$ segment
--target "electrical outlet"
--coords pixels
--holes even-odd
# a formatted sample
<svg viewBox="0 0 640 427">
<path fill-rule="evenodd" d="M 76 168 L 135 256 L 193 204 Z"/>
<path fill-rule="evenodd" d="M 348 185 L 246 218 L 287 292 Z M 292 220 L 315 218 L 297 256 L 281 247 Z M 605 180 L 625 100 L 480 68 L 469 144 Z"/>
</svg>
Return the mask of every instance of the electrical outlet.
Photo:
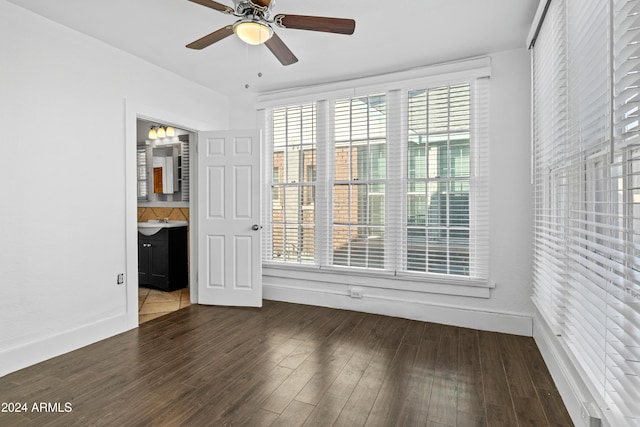
<svg viewBox="0 0 640 427">
<path fill-rule="evenodd" d="M 117 275 L 117 285 L 120 285 L 124 284 L 124 273 L 121 273 Z"/>
<path fill-rule="evenodd" d="M 353 298 L 357 298 L 359 299 L 363 297 L 363 289 L 359 287 L 351 287 L 350 290 L 350 297 Z"/>
</svg>

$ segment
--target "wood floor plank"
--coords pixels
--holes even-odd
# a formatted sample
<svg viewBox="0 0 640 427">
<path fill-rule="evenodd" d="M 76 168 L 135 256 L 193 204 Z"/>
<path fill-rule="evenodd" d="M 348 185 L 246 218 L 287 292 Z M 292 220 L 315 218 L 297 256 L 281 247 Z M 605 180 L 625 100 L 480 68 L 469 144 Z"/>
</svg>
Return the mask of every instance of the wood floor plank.
<svg viewBox="0 0 640 427">
<path fill-rule="evenodd" d="M 485 414 L 476 414 L 466 413 L 458 410 L 456 421 L 456 427 L 484 427 L 488 425 L 487 422 Z"/>
<path fill-rule="evenodd" d="M 480 366 L 479 342 L 478 331 L 465 328 L 459 328 L 459 363 L 463 365 Z"/>
<path fill-rule="evenodd" d="M 485 412 L 483 382 L 481 371 L 479 365 L 465 364 L 459 364 L 457 372 L 457 411 L 474 415 L 485 416 Z"/>
<path fill-rule="evenodd" d="M 335 316 L 331 311 L 326 311 L 321 321 L 318 319 L 313 327 L 309 327 L 309 331 L 304 334 L 300 332 L 293 337 L 301 341 L 301 345 L 282 361 L 280 365 L 294 369 L 310 357 L 318 359 L 317 354 L 329 352 L 330 348 L 326 347 L 340 334 L 332 335 L 337 331 L 349 326 L 349 322 L 340 316 Z"/>
<path fill-rule="evenodd" d="M 397 349 L 401 343 L 410 322 L 409 320 L 400 318 L 390 318 L 385 321 L 384 328 L 385 330 L 383 334 L 384 338 L 381 344 L 382 347 L 387 348 Z"/>
<path fill-rule="evenodd" d="M 539 398 L 548 421 L 551 426 L 573 426 L 572 422 L 566 407 L 562 404 L 562 400 L 557 390 L 555 388 L 550 390 L 542 389 L 537 389 Z"/>
<path fill-rule="evenodd" d="M 514 396 L 532 398 L 536 398 L 536 390 L 533 383 L 526 365 L 526 361 L 520 349 L 519 337 L 506 334 L 497 335 L 500 354 L 503 364 L 510 392 Z"/>
<path fill-rule="evenodd" d="M 411 373 L 418 349 L 416 346 L 401 344 L 398 348 L 397 352 L 388 370 L 383 383 L 378 394 L 365 425 L 368 426 L 382 426 L 389 425 L 399 418 L 402 409 L 407 395 L 408 386 L 411 379 Z"/>
<path fill-rule="evenodd" d="M 348 343 L 348 338 L 352 335 L 353 331 L 359 324 L 363 317 L 362 313 L 352 313 L 343 317 L 343 321 L 333 331 L 328 342 L 321 346 L 309 356 L 308 360 L 318 362 L 321 367 L 308 382 L 298 394 L 295 399 L 302 402 L 317 405 L 325 393 L 340 374 L 350 359 L 354 350 Z"/>
<path fill-rule="evenodd" d="M 523 351 L 529 373 L 535 386 L 540 389 L 551 390 L 555 388 L 554 382 L 542 357 L 542 356 L 533 339 L 530 339 L 525 342 L 526 347 Z"/>
<path fill-rule="evenodd" d="M 443 326 L 439 344 L 435 367 L 435 372 L 429 405 L 428 419 L 446 425 L 455 425 L 457 416 L 458 382 L 459 330 L 460 329 L 450 326 Z"/>
<path fill-rule="evenodd" d="M 237 391 L 224 410 L 222 410 L 219 417 L 215 419 L 214 423 L 218 425 L 226 425 L 230 424 L 245 425 L 251 417 L 253 410 L 273 392 L 276 388 L 280 386 L 285 379 L 289 377 L 292 371 L 292 369 L 276 366 L 265 375 L 259 375 L 249 386 Z"/>
<path fill-rule="evenodd" d="M 273 427 L 293 427 L 302 426 L 316 406 L 294 400 L 285 408 L 285 409 L 277 419 L 273 425 Z"/>
<path fill-rule="evenodd" d="M 466 414 L 485 417 L 483 382 L 480 360 L 479 343 L 477 331 L 464 328 L 459 329 L 460 342 L 459 347 L 459 357 L 457 374 L 458 394 L 457 411 Z"/>
<path fill-rule="evenodd" d="M 397 421 L 397 425 L 425 425 L 428 419 L 429 407 L 433 383 L 435 375 L 435 368 L 439 346 L 439 341 L 435 341 L 422 340 L 411 371 L 409 382 L 407 388 L 407 395 Z"/>
<path fill-rule="evenodd" d="M 265 301 L 263 308 L 191 306 L 144 323 L 141 327 L 0 378 L 0 401 L 71 402 L 72 413 L 42 413 L 0 414 L 0 426 L 129 426 L 236 425 L 259 426 L 281 425 L 390 426 L 571 426 L 571 420 L 533 339 L 329 308 Z"/>
<path fill-rule="evenodd" d="M 332 426 L 340 414 L 347 401 L 348 396 L 341 396 L 325 393 L 306 420 L 303 426 L 308 427 Z"/>
<path fill-rule="evenodd" d="M 299 393 L 294 397 L 298 401 L 315 405 L 321 400 L 326 391 L 331 385 L 346 365 L 350 358 L 347 354 L 335 354 L 328 359 L 318 364 L 320 367 Z"/>
<path fill-rule="evenodd" d="M 211 393 L 201 392 L 194 400 L 204 406 L 200 412 L 207 413 L 210 421 L 217 425 L 237 424 L 241 425 L 250 417 L 252 411 L 291 375 L 291 369 L 278 366 L 278 362 L 288 350 L 284 350 L 281 354 L 272 358 L 273 354 L 266 352 L 262 358 L 258 357 L 257 360 L 241 368 L 242 373 L 213 382 L 218 392 Z M 207 415 L 197 413 L 186 421 L 190 425 L 198 425 Z M 218 414 L 212 418 L 211 414 Z"/>
<path fill-rule="evenodd" d="M 443 325 L 429 322 L 425 322 L 425 328 L 423 332 L 423 341 L 433 342 L 435 343 L 439 342 L 441 333 L 442 333 L 442 329 Z"/>
<path fill-rule="evenodd" d="M 513 408 L 513 403 L 511 397 L 509 388 L 503 365 L 497 340 L 497 334 L 492 332 L 478 331 L 481 368 L 483 377 L 483 392 L 486 403 L 501 407 Z"/>
<path fill-rule="evenodd" d="M 379 348 L 372 357 L 360 380 L 353 391 L 334 425 L 337 426 L 363 426 L 366 422 L 387 374 L 387 372 L 393 361 L 396 353 L 396 349 Z M 378 332 L 374 330 L 373 334 L 376 335 Z"/>
<path fill-rule="evenodd" d="M 323 343 L 318 340 L 300 340 L 299 344 L 293 352 L 280 363 L 281 366 L 286 367 L 292 369 L 296 369 Z"/>
<path fill-rule="evenodd" d="M 420 346 L 425 328 L 425 323 L 413 320 L 409 322 L 402 342 L 406 345 Z"/>
<path fill-rule="evenodd" d="M 326 393 L 338 396 L 342 396 L 348 399 L 365 372 L 373 356 L 371 353 L 356 353 L 349 359 L 347 363 L 327 390 Z"/>
<path fill-rule="evenodd" d="M 246 424 L 247 426 L 256 427 L 269 427 L 274 425 L 279 416 L 279 415 L 263 409 L 257 409 L 251 416 L 248 420 Z"/>
<path fill-rule="evenodd" d="M 488 426 L 493 427 L 511 427 L 518 426 L 514 409 L 512 405 L 507 406 L 503 406 L 497 405 L 491 403 L 487 403 L 486 406 L 487 418 L 487 422 Z"/>
<path fill-rule="evenodd" d="M 540 402 L 535 398 L 529 398 L 517 396 L 513 396 L 514 403 L 514 407 L 516 414 L 516 418 L 519 426 L 524 427 L 531 427 L 545 425 L 549 425 Z"/>
<path fill-rule="evenodd" d="M 294 399 L 296 395 L 300 392 L 320 368 L 320 364 L 309 361 L 305 361 L 268 397 L 264 401 L 261 406 L 263 409 L 271 411 L 275 413 L 281 414 Z"/>
</svg>

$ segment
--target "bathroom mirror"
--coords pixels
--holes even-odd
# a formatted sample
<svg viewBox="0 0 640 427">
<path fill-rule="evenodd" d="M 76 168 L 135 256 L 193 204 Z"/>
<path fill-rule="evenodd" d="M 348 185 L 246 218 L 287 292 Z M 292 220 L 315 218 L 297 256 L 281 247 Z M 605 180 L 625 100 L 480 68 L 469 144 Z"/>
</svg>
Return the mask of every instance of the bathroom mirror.
<svg viewBox="0 0 640 427">
<path fill-rule="evenodd" d="M 185 134 L 173 138 L 175 142 L 142 141 L 138 144 L 137 151 L 138 200 L 140 204 L 153 203 L 189 203 L 189 135 Z"/>
<path fill-rule="evenodd" d="M 179 168 L 180 144 L 168 144 L 152 148 L 152 156 L 151 160 L 152 166 L 152 174 L 151 174 L 153 193 L 160 194 L 172 194 L 179 191 Z"/>
</svg>

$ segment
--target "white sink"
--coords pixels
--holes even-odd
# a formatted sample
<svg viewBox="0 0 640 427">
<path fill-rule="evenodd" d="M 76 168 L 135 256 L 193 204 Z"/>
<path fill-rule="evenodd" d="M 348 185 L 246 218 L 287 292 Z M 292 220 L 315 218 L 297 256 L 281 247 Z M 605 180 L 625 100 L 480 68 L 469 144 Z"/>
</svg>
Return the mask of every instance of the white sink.
<svg viewBox="0 0 640 427">
<path fill-rule="evenodd" d="M 142 235 L 150 236 L 155 234 L 164 228 L 182 227 L 188 225 L 188 222 L 183 220 L 171 220 L 165 221 L 155 220 L 151 220 L 147 222 L 138 222 L 138 230 Z"/>
</svg>

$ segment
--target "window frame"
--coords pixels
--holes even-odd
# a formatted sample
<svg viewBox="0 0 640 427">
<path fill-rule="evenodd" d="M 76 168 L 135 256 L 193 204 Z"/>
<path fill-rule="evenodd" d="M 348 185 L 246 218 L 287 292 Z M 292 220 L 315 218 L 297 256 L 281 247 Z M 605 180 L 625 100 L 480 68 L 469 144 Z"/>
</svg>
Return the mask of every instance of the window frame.
<svg viewBox="0 0 640 427">
<path fill-rule="evenodd" d="M 145 145 L 137 145 L 136 152 L 136 166 L 137 198 L 138 202 L 149 202 L 149 162 L 148 147 Z"/>
<path fill-rule="evenodd" d="M 431 67 L 420 70 L 421 77 L 401 79 L 400 76 L 416 75 L 415 71 L 384 77 L 387 82 L 367 85 L 372 79 L 362 79 L 362 85 L 356 89 L 342 90 L 333 90 L 333 85 L 327 85 L 310 92 L 304 90 L 296 92 L 287 98 L 267 95 L 258 99 L 258 109 L 263 115 L 265 126 L 264 131 L 267 141 L 264 153 L 271 153 L 268 137 L 270 131 L 267 119 L 268 109 L 308 102 L 317 102 L 318 144 L 318 163 L 334 154 L 330 151 L 321 152 L 322 140 L 332 141 L 333 111 L 331 107 L 334 100 L 342 98 L 354 98 L 383 93 L 388 95 L 388 102 L 405 102 L 407 91 L 423 88 L 454 85 L 458 83 L 469 82 L 474 92 L 477 81 L 485 80 L 487 88 L 490 75 L 490 61 L 488 57 L 462 63 Z M 345 285 L 361 283 L 362 278 L 367 278 L 367 286 L 421 292 L 489 298 L 490 289 L 496 286 L 490 279 L 488 252 L 483 260 L 486 274 L 482 277 L 372 269 L 328 265 L 331 254 L 319 253 L 316 245 L 316 263 L 302 265 L 271 260 L 271 254 L 266 251 L 263 260 L 264 276 L 299 278 Z M 388 127 L 387 136 L 388 140 L 394 139 L 397 146 L 393 151 L 398 151 L 394 160 L 389 152 L 387 160 L 387 178 L 394 165 L 406 166 L 406 104 L 397 111 L 390 111 L 388 121 L 397 120 L 397 125 Z M 324 176 L 322 167 L 318 167 L 318 180 L 316 189 L 319 193 L 316 203 L 327 197 L 331 200 L 333 183 L 330 179 L 334 171 L 327 171 L 328 176 Z M 396 201 L 386 200 L 385 218 L 395 215 L 398 223 L 406 213 L 406 207 L 400 202 L 401 209 L 394 208 L 390 213 L 389 205 L 398 206 Z M 316 234 L 329 231 L 331 226 L 331 211 L 325 218 L 317 211 L 316 224 Z M 472 132 L 477 132 L 481 126 L 487 134 L 484 143 L 488 145 L 488 101 L 482 118 L 487 121 L 479 127 L 477 116 L 472 119 Z M 390 196 L 401 190 L 401 183 L 406 183 L 405 177 L 399 177 L 398 183 L 385 189 Z M 268 250 L 271 233 L 266 225 L 263 231 L 264 248 Z M 480 108 L 475 96 L 472 92 L 472 112 Z M 487 201 L 489 196 L 488 183 L 484 182 L 481 186 Z M 265 170 L 271 170 L 271 155 L 265 157 Z M 471 169 L 478 167 L 476 159 L 471 158 Z M 269 223 L 269 211 L 265 209 L 265 224 Z M 329 247 L 333 237 L 325 237 Z M 270 198 L 270 192 L 264 192 L 265 198 Z M 265 201 L 264 207 L 270 206 L 271 201 Z M 488 241 L 488 230 L 484 230 L 485 237 Z M 488 89 L 484 89 L 484 95 L 488 97 Z"/>
</svg>

